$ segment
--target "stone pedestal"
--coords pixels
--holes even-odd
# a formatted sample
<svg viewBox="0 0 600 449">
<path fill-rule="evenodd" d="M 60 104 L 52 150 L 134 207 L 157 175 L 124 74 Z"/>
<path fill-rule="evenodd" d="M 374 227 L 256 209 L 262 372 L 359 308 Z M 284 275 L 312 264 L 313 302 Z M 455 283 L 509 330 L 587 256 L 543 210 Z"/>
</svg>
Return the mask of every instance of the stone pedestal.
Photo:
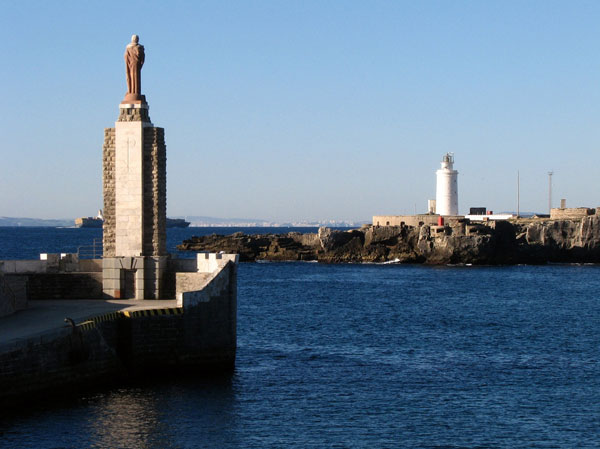
<svg viewBox="0 0 600 449">
<path fill-rule="evenodd" d="M 149 256 L 147 257 L 108 257 L 103 259 L 103 289 L 104 297 L 118 299 L 162 299 L 165 288 L 163 279 L 167 269 L 168 257 L 164 256 L 155 257 Z"/>
<path fill-rule="evenodd" d="M 147 103 L 143 102 L 122 103 L 118 120 L 113 128 L 106 129 L 103 156 L 104 224 L 103 228 L 104 258 L 104 276 L 103 289 L 106 297 L 115 298 L 134 297 L 138 299 L 160 298 L 162 277 L 166 261 L 166 149 L 164 141 L 164 130 L 153 126 L 149 117 Z"/>
</svg>

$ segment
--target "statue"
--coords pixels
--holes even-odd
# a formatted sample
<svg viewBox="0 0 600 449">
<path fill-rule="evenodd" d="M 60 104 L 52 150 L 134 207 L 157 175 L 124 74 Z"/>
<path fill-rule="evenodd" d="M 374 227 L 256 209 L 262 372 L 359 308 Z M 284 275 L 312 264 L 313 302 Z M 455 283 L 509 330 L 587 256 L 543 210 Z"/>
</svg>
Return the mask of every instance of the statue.
<svg viewBox="0 0 600 449">
<path fill-rule="evenodd" d="M 127 45 L 124 56 L 126 68 L 127 92 L 125 97 L 125 101 L 143 100 L 144 99 L 141 93 L 141 69 L 144 63 L 145 58 L 144 47 L 137 43 L 139 39 L 137 35 L 133 35 L 131 39 L 131 43 Z"/>
</svg>

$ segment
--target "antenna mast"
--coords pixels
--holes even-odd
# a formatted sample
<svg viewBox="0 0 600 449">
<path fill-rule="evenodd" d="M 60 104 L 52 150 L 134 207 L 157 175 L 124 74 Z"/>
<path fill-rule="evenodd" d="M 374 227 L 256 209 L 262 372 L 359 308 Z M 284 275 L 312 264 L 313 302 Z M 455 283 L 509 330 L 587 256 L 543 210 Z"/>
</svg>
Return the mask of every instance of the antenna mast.
<svg viewBox="0 0 600 449">
<path fill-rule="evenodd" d="M 517 218 L 519 218 L 520 214 L 520 175 L 518 170 L 517 172 Z"/>
<path fill-rule="evenodd" d="M 551 213 L 552 203 L 552 179 L 553 171 L 549 171 L 548 173 L 549 181 L 549 185 L 548 190 L 549 188 L 548 199 L 548 206 L 549 214 Z"/>
</svg>

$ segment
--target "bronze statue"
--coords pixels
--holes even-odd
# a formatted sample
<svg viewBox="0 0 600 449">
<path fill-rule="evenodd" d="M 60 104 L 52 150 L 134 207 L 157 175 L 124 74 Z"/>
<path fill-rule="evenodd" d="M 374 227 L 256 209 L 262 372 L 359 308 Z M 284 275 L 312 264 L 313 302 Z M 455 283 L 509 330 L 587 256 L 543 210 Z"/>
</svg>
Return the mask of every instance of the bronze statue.
<svg viewBox="0 0 600 449">
<path fill-rule="evenodd" d="M 138 100 L 142 99 L 141 92 L 141 69 L 144 63 L 145 58 L 144 47 L 137 43 L 139 39 L 137 35 L 133 35 L 131 39 L 131 43 L 127 45 L 124 56 L 126 67 L 127 92 L 126 99 Z"/>
</svg>

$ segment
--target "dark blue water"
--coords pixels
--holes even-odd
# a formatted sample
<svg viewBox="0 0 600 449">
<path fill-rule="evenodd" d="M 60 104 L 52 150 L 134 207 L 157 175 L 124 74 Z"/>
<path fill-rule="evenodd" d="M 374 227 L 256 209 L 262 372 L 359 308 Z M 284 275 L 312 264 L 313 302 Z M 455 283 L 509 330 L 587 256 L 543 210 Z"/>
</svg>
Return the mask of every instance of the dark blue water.
<svg viewBox="0 0 600 449">
<path fill-rule="evenodd" d="M 236 371 L 229 379 L 141 383 L 88 394 L 67 402 L 4 416 L 0 425 L 0 448 L 119 447 L 130 448 L 246 448 L 397 447 L 416 448 L 447 447 L 528 447 L 555 448 L 600 447 L 600 266 L 437 267 L 386 265 L 321 265 L 313 263 L 265 263 L 239 265 L 238 354 Z"/>
<path fill-rule="evenodd" d="M 82 228 L 18 227 L 0 227 L 0 260 L 11 259 L 39 259 L 39 253 L 77 253 L 80 248 L 85 249 L 85 255 L 90 256 L 90 246 L 97 242 L 101 253 L 102 228 Z M 299 232 L 304 233 L 317 232 L 317 227 L 218 227 L 191 227 L 189 228 L 167 228 L 167 251 L 179 257 L 194 257 L 193 253 L 177 251 L 176 246 L 186 239 L 196 236 L 200 236 L 214 234 L 229 235 L 239 231 L 249 234 Z M 348 229 L 346 228 L 333 228 L 337 229 Z"/>
</svg>

